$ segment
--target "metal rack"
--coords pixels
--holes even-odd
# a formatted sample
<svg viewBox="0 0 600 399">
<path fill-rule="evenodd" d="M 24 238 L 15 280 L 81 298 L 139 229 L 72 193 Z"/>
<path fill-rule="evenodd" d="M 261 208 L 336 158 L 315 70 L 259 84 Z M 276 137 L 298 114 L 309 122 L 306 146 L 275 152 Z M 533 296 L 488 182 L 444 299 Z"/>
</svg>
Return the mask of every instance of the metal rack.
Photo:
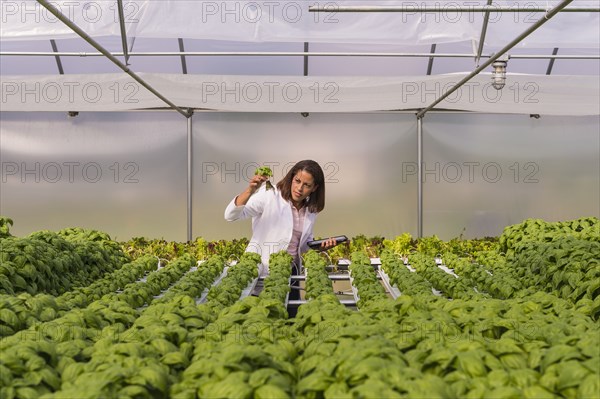
<svg viewBox="0 0 600 399">
<path fill-rule="evenodd" d="M 350 281 L 353 299 L 339 299 L 340 303 L 348 307 L 355 308 L 360 298 L 356 287 L 354 286 L 352 277 L 349 269 L 350 261 L 346 259 L 340 259 L 336 265 L 330 265 L 326 267 L 329 272 L 329 278 L 332 283 L 343 281 Z M 370 258 L 371 264 L 383 286 L 392 299 L 396 299 L 400 294 L 399 289 L 391 283 L 389 277 L 381 267 L 381 260 L 378 258 Z M 301 305 L 309 301 L 301 298 L 300 300 L 286 300 L 286 306 L 291 313 L 295 313 L 295 310 Z M 294 281 L 306 281 L 306 273 L 299 275 L 292 275 L 290 278 L 290 284 Z M 344 295 L 344 292 L 338 291 L 335 295 Z M 338 272 L 342 272 L 342 274 L 335 274 Z"/>
</svg>

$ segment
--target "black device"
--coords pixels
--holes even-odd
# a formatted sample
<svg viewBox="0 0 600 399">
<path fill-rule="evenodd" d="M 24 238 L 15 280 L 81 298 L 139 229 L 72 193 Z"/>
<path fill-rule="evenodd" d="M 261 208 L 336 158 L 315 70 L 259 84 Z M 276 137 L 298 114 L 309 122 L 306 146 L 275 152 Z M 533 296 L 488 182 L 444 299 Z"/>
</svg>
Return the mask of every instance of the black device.
<svg viewBox="0 0 600 399">
<path fill-rule="evenodd" d="M 321 247 L 322 243 L 328 240 L 329 238 L 325 239 L 323 239 L 308 241 L 307 244 L 311 249 L 318 249 Z M 347 236 L 343 235 L 333 237 L 335 240 L 336 245 L 337 245 L 348 240 Z"/>
</svg>

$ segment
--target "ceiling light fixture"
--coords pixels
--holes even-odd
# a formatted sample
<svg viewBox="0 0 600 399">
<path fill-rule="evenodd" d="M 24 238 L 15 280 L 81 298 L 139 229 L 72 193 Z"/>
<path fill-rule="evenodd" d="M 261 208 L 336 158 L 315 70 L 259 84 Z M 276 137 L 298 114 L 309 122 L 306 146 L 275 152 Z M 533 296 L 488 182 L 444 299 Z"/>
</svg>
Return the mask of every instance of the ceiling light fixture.
<svg viewBox="0 0 600 399">
<path fill-rule="evenodd" d="M 507 60 L 503 59 L 499 59 L 492 63 L 494 70 L 492 74 L 492 86 L 497 90 L 501 90 L 505 86 L 506 78 L 506 72 Z"/>
</svg>

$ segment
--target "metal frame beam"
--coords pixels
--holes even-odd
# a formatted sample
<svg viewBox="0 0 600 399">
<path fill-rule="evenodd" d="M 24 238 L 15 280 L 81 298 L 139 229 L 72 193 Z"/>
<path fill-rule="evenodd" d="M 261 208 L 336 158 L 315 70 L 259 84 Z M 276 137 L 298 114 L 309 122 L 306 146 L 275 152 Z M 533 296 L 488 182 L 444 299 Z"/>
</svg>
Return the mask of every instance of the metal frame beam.
<svg viewBox="0 0 600 399">
<path fill-rule="evenodd" d="M 193 123 L 192 125 L 193 114 L 193 110 L 188 110 L 187 125 L 187 241 L 191 242 L 193 238 L 192 235 L 193 234 L 192 227 L 193 227 L 192 220 L 193 194 Z"/>
<path fill-rule="evenodd" d="M 142 57 L 149 56 L 153 57 L 168 56 L 190 57 L 201 56 L 287 56 L 299 56 L 306 57 L 310 56 L 323 57 L 402 57 L 425 58 L 473 58 L 475 54 L 469 53 L 397 53 L 343 52 L 338 53 L 334 52 L 221 52 L 188 52 L 182 51 L 178 52 L 131 52 L 127 54 L 131 57 Z M 76 52 L 29 52 L 7 51 L 0 51 L 0 56 L 42 56 L 79 57 L 83 58 L 88 57 L 102 57 L 106 54 L 100 53 Z M 600 55 L 578 55 L 574 54 L 554 55 L 528 55 L 516 54 L 514 55 L 509 55 L 509 59 L 567 59 L 590 60 L 600 59 Z M 122 52 L 109 53 L 114 57 L 125 56 Z M 490 58 L 494 55 L 481 55 L 481 58 Z"/>
<path fill-rule="evenodd" d="M 489 21 L 490 10 L 487 10 L 484 15 L 484 19 L 483 21 L 482 28 L 479 41 L 478 46 L 477 54 L 475 60 L 476 67 L 479 66 L 479 62 L 481 58 L 482 54 Z M 488 0 L 487 5 L 489 6 L 491 5 L 493 0 Z"/>
<path fill-rule="evenodd" d="M 61 59 L 58 50 L 56 42 L 54 39 L 50 39 L 51 46 L 55 55 L 55 58 L 57 65 L 58 70 L 60 75 L 64 75 L 64 71 Z"/>
<path fill-rule="evenodd" d="M 183 74 L 187 74 L 187 65 L 185 55 L 181 55 L 182 72 Z M 178 38 L 178 41 L 179 49 L 181 53 L 185 53 L 184 47 L 184 43 L 183 38 Z"/>
<path fill-rule="evenodd" d="M 422 239 L 423 235 L 423 122 L 423 118 L 418 118 L 417 121 L 417 200 L 418 198 L 417 207 L 417 237 Z"/>
<path fill-rule="evenodd" d="M 434 59 L 436 57 L 430 56 L 429 58 L 427 70 L 427 75 L 431 75 Z M 433 55 L 435 53 L 436 49 L 436 44 L 432 44 L 431 47 L 430 53 Z"/>
<path fill-rule="evenodd" d="M 554 66 L 555 58 L 551 58 L 548 64 L 546 75 L 550 75 Z M 553 51 L 552 55 L 557 55 L 559 48 L 557 47 L 553 49 Z"/>
<path fill-rule="evenodd" d="M 572 59 L 593 60 L 600 59 L 600 55 L 579 56 L 575 55 L 509 55 L 509 59 L 556 59 Z"/>
<path fill-rule="evenodd" d="M 550 11 L 546 8 L 537 6 L 496 6 L 492 5 L 488 6 L 457 7 L 447 6 L 425 6 L 421 7 L 417 5 L 389 6 L 342 6 L 331 4 L 321 6 L 309 6 L 309 12 L 345 12 L 349 13 L 358 12 L 382 12 L 405 13 L 428 13 L 443 12 L 447 13 L 456 12 L 486 12 L 490 10 L 494 12 L 509 13 L 507 12 L 530 13 L 535 12 L 546 13 Z M 600 8 L 596 7 L 579 7 L 561 10 L 564 12 L 576 13 L 580 12 L 600 12 Z"/>
<path fill-rule="evenodd" d="M 309 60 L 309 44 L 308 42 L 304 42 L 304 53 L 303 74 L 304 76 L 308 76 Z"/>
<path fill-rule="evenodd" d="M 123 0 L 117 0 L 117 4 L 120 30 L 123 52 L 125 61 L 125 65 L 129 65 L 128 45 L 127 41 L 127 37 L 124 17 L 123 4 Z"/>
</svg>

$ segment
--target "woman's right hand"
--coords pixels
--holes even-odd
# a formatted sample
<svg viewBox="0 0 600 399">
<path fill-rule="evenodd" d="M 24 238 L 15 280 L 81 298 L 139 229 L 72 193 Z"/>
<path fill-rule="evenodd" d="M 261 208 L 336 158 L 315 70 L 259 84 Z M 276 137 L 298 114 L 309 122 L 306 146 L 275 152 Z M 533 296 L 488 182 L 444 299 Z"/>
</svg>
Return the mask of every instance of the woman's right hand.
<svg viewBox="0 0 600 399">
<path fill-rule="evenodd" d="M 260 187 L 262 183 L 268 180 L 268 177 L 260 175 L 255 175 L 250 181 L 249 183 L 248 190 L 251 195 L 255 193 Z"/>
<path fill-rule="evenodd" d="M 245 205 L 248 201 L 251 196 L 259 189 L 263 182 L 268 179 L 266 176 L 256 175 L 251 179 L 247 188 L 235 198 L 234 202 L 236 206 Z"/>
</svg>

